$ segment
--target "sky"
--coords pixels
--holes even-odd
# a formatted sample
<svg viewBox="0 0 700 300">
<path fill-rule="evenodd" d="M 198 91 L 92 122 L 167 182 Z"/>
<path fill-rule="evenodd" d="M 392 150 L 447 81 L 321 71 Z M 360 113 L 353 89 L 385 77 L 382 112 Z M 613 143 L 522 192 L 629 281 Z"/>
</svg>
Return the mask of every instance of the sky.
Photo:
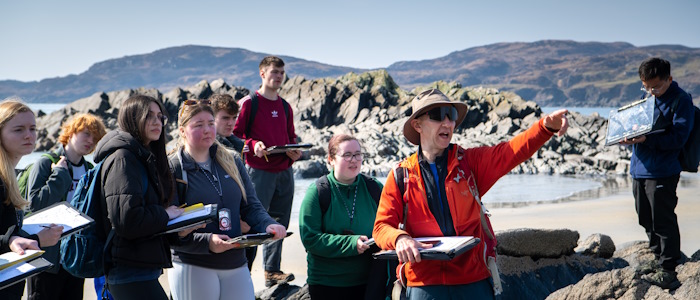
<svg viewBox="0 0 700 300">
<path fill-rule="evenodd" d="M 118 1 L 84 0 L 59 1 L 45 0 L 21 1 L 0 1 L 0 80 L 31 81 L 82 73 L 95 63 L 109 59 L 148 53 L 168 47 L 194 45 L 240 48 L 262 53 L 290 56 L 333 65 L 372 69 L 386 67 L 395 62 L 438 58 L 455 51 L 501 42 L 530 42 L 548 39 L 609 42 L 627 42 L 637 46 L 677 44 L 700 49 L 700 1 L 596 0 L 582 1 L 556 0 L 424 1 L 311 0 L 307 1 L 238 1 L 122 0 Z"/>
</svg>

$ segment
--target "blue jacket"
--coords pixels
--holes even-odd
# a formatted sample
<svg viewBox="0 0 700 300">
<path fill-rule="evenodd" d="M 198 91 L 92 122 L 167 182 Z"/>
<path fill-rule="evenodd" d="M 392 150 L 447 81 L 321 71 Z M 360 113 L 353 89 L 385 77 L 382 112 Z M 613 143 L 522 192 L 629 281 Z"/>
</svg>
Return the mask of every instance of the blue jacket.
<svg viewBox="0 0 700 300">
<path fill-rule="evenodd" d="M 655 120 L 672 120 L 672 124 L 665 132 L 647 135 L 645 142 L 633 145 L 633 151 L 631 159 L 630 173 L 633 178 L 662 178 L 680 174 L 681 166 L 678 157 L 690 134 L 694 120 L 694 110 L 692 101 L 689 95 L 679 87 L 677 83 L 673 81 L 666 92 L 657 98 L 655 104 Z M 674 115 L 671 111 L 672 102 L 680 96 L 678 105 Z"/>
</svg>

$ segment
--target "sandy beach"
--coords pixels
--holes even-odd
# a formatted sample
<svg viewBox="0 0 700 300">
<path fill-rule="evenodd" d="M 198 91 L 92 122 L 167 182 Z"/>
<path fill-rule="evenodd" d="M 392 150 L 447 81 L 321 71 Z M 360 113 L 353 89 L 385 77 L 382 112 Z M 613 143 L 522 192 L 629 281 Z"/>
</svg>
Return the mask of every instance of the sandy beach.
<svg viewBox="0 0 700 300">
<path fill-rule="evenodd" d="M 617 246 L 632 241 L 647 239 L 643 229 L 638 223 L 630 187 L 619 191 L 615 194 L 593 199 L 547 204 L 540 204 L 514 208 L 491 208 L 493 226 L 497 231 L 518 228 L 545 228 L 550 229 L 565 228 L 579 231 L 581 241 L 593 233 L 602 233 L 611 237 Z M 676 210 L 679 220 L 683 252 L 689 256 L 700 249 L 700 196 L 700 175 L 683 173 L 682 183 L 678 189 L 679 203 Z M 289 230 L 296 233 L 285 241 L 283 250 L 282 271 L 294 273 L 296 278 L 291 284 L 302 286 L 306 280 L 306 253 L 299 238 L 298 221 L 293 217 Z M 264 288 L 264 273 L 261 260 L 262 252 L 259 248 L 258 256 L 252 271 L 252 277 L 256 292 Z M 96 299 L 91 279 L 86 281 L 84 299 Z M 167 279 L 165 275 L 160 279 L 167 291 Z"/>
</svg>

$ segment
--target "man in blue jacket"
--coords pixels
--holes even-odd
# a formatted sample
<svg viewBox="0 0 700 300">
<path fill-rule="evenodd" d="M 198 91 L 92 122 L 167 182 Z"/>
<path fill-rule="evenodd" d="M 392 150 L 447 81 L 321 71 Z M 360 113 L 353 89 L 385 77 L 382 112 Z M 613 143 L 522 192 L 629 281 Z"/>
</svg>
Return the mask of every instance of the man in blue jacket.
<svg viewBox="0 0 700 300">
<path fill-rule="evenodd" d="M 640 65 L 639 74 L 645 93 L 655 96 L 655 130 L 658 124 L 668 124 L 663 132 L 624 140 L 621 144 L 632 145 L 633 150 L 631 161 L 630 172 L 633 179 L 633 191 L 639 224 L 644 227 L 649 239 L 649 245 L 657 259 L 657 264 L 640 267 L 643 279 L 662 288 L 673 290 L 680 286 L 675 270 L 681 258 L 679 227 L 675 210 L 678 200 L 676 192 L 681 170 L 681 166 L 678 157 L 682 148 L 688 139 L 694 120 L 694 110 L 690 95 L 681 89 L 670 74 L 670 62 L 660 58 L 649 58 Z M 674 110 L 674 104 L 677 100 L 677 105 Z"/>
</svg>

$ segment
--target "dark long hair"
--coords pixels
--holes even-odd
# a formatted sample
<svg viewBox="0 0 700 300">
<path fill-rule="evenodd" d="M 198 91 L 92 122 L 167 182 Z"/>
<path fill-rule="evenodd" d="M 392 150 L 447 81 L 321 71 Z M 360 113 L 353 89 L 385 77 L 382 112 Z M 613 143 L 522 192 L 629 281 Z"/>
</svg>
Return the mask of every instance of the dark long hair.
<svg viewBox="0 0 700 300">
<path fill-rule="evenodd" d="M 144 143 L 145 128 L 150 108 L 150 103 L 156 103 L 159 107 L 163 115 L 167 116 L 167 111 L 161 102 L 152 97 L 144 95 L 135 95 L 128 98 L 122 105 L 118 114 L 118 125 L 121 130 L 130 134 L 140 143 L 148 148 L 153 154 L 155 158 L 157 171 L 159 176 L 160 186 L 161 203 L 166 206 L 170 203 L 174 194 L 174 180 L 170 169 L 166 152 L 166 146 L 165 125 L 161 133 L 159 139 L 151 142 L 147 146 Z"/>
</svg>

